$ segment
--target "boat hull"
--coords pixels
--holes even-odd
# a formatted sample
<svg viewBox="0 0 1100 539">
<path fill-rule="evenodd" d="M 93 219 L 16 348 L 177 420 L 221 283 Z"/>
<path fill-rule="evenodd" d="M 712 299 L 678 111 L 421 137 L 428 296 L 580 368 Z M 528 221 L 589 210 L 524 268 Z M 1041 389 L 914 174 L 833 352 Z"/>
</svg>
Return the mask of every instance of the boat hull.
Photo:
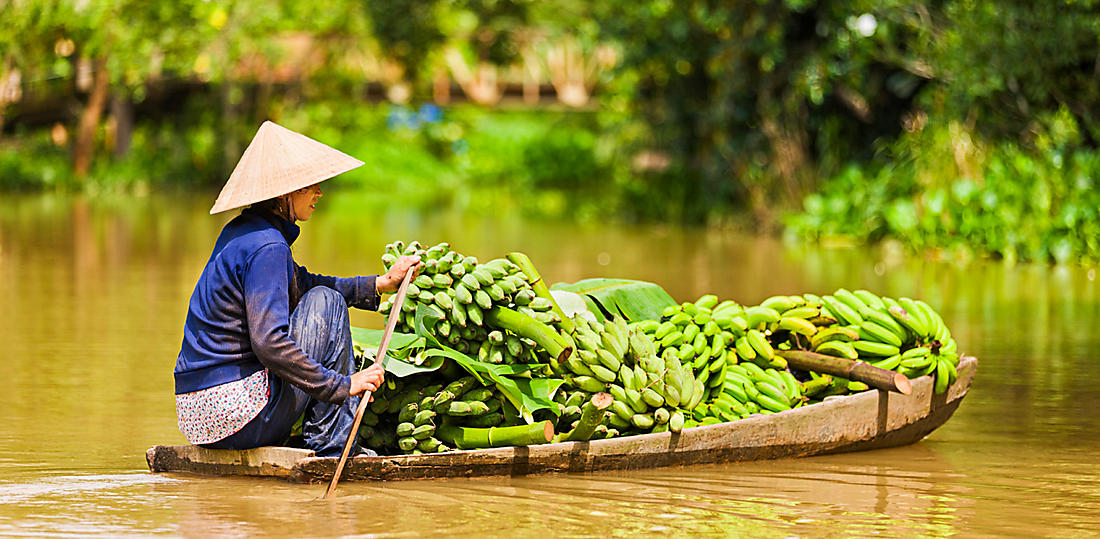
<svg viewBox="0 0 1100 539">
<path fill-rule="evenodd" d="M 827 398 L 825 402 L 773 415 L 757 415 L 734 422 L 685 429 L 680 433 L 667 432 L 590 441 L 448 452 L 432 454 L 349 458 L 341 480 L 375 481 L 487 476 L 510 476 L 545 473 L 635 469 L 682 465 L 786 458 L 894 447 L 915 443 L 946 422 L 956 410 L 969 389 L 979 363 L 972 357 L 964 357 L 958 368 L 958 379 L 944 394 L 934 395 L 932 377 L 915 378 L 911 395 L 872 390 L 848 396 Z M 271 476 L 299 482 L 322 482 L 330 480 L 338 459 L 314 457 L 311 451 L 286 448 L 261 448 L 245 451 L 208 450 L 191 446 L 157 446 L 146 452 L 150 468 L 153 472 L 185 472 L 202 474 Z"/>
</svg>

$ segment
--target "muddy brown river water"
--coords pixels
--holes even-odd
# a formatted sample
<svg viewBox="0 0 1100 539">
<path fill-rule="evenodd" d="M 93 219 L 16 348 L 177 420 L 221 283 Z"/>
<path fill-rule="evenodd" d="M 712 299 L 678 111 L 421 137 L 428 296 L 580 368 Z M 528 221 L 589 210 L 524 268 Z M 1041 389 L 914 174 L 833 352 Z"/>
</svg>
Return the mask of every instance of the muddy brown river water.
<svg viewBox="0 0 1100 539">
<path fill-rule="evenodd" d="M 770 295 L 866 288 L 885 295 L 922 297 L 941 312 L 965 352 L 981 359 L 975 383 L 954 418 L 923 441 L 903 448 L 801 459 L 605 473 L 340 485 L 337 500 L 319 502 L 325 486 L 288 484 L 275 480 L 149 474 L 144 459 L 146 447 L 184 442 L 175 425 L 172 373 L 188 297 L 226 216 L 207 216 L 211 197 L 75 198 L 3 195 L 0 215 L 0 355 L 4 381 L 0 396 L 0 536 L 60 535 L 283 536 L 631 536 L 635 535 L 785 537 L 858 536 L 1100 536 L 1100 294 L 1095 267 L 1007 266 L 998 262 L 946 263 L 887 249 L 788 246 L 774 240 L 681 227 L 566 224 L 501 217 L 492 219 L 399 212 L 373 214 L 358 209 L 354 195 L 336 193 L 326 196 L 295 246 L 296 259 L 312 271 L 338 275 L 377 273 L 382 245 L 392 240 L 449 241 L 459 250 L 486 259 L 517 249 L 528 253 L 549 282 L 601 276 L 658 281 L 679 301 L 710 293 L 752 304 Z M 381 328 L 380 315 L 354 311 L 352 324 Z"/>
</svg>

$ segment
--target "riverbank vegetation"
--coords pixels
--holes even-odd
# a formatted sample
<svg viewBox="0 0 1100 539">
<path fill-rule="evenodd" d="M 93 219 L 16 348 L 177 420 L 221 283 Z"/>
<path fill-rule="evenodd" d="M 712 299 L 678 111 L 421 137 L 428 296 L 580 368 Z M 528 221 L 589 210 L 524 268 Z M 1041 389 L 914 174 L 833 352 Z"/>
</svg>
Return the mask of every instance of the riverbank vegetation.
<svg viewBox="0 0 1100 539">
<path fill-rule="evenodd" d="M 79 3 L 25 0 L 4 4 L 0 37 L 0 188 L 141 191 L 157 185 L 216 191 L 261 120 L 270 118 L 364 159 L 368 165 L 347 175 L 340 189 L 353 185 L 397 203 L 427 209 L 448 206 L 474 212 L 512 211 L 588 220 L 671 221 L 739 226 L 811 241 L 844 237 L 846 241 L 897 240 L 916 250 L 963 258 L 977 256 L 1064 263 L 1100 259 L 1096 180 L 1100 165 L 1100 87 L 1096 83 L 1097 2 L 854 1 L 672 2 L 665 0 L 536 3 L 522 0 L 335 0 L 320 7 L 292 0 L 277 1 L 262 10 L 247 2 L 187 0 L 152 4 L 125 0 Z"/>
</svg>

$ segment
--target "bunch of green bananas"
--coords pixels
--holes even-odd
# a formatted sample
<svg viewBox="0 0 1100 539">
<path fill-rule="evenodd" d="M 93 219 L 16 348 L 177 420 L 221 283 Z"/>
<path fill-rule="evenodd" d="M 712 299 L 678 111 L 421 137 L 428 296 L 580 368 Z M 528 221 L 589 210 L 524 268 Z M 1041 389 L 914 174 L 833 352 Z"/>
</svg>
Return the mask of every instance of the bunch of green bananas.
<svg viewBox="0 0 1100 539">
<path fill-rule="evenodd" d="M 879 367 L 899 371 L 911 378 L 937 373 L 935 390 L 942 393 L 955 380 L 958 361 L 957 345 L 940 316 L 926 302 L 905 298 L 895 299 L 878 296 L 866 290 L 849 291 L 842 288 L 830 295 L 772 296 L 756 306 L 745 308 L 741 317 L 747 326 L 746 334 L 735 342 L 738 358 L 766 369 L 771 367 L 781 371 L 787 366 L 782 358 L 774 355 L 776 349 L 802 349 L 854 360 L 861 359 Z M 819 396 L 826 396 L 867 389 L 863 383 L 832 380 Z M 817 388 L 821 385 L 817 373 L 809 373 Z"/>
<path fill-rule="evenodd" d="M 727 302 L 723 314 L 732 318 L 719 321 L 734 337 L 733 352 L 726 357 L 721 391 L 693 411 L 688 426 L 735 420 L 756 413 L 774 413 L 816 402 L 826 397 L 868 390 L 865 383 L 813 372 L 792 372 L 775 350 L 803 349 L 850 359 L 861 359 L 882 368 L 897 370 L 910 378 L 935 374 L 934 392 L 942 394 L 955 379 L 958 360 L 957 345 L 940 316 L 927 303 L 907 298 L 894 299 L 881 297 L 863 289 L 853 292 L 841 289 L 831 295 L 773 296 L 754 306 L 741 309 Z M 677 339 L 674 333 L 667 343 L 675 347 Z"/>
<path fill-rule="evenodd" d="M 573 318 L 574 330 L 570 336 L 576 345 L 576 351 L 564 364 L 555 367 L 575 391 L 558 400 L 563 407 L 558 428 L 572 428 L 579 417 L 580 406 L 596 392 L 608 392 L 613 398 L 610 412 L 595 435 L 609 437 L 629 433 L 675 431 L 682 429 L 689 411 L 699 404 L 707 395 L 704 380 L 696 379 L 690 364 L 681 363 L 676 357 L 658 357 L 653 339 L 636 325 L 629 327 L 624 318 L 617 317 L 602 323 L 591 321 L 579 315 Z"/>
<path fill-rule="evenodd" d="M 415 333 L 415 312 L 421 304 L 443 319 L 430 329 L 436 338 L 459 351 L 490 363 L 526 363 L 538 360 L 531 355 L 536 348 L 535 342 L 505 329 L 490 327 L 485 320 L 485 313 L 494 306 L 512 308 L 543 323 L 551 323 L 561 319 L 551 310 L 550 300 L 537 297 L 525 275 L 515 264 L 502 257 L 482 264 L 474 256 L 463 256 L 444 242 L 424 250 L 416 240 L 407 245 L 399 241 L 387 245 L 381 260 L 387 272 L 400 255 L 419 255 L 424 263 L 421 272 L 409 286 L 397 331 Z M 380 312 L 388 313 L 391 305 L 387 300 L 380 307 Z"/>
<path fill-rule="evenodd" d="M 418 375 L 404 379 L 389 379 L 365 412 L 359 437 L 366 446 L 376 450 L 387 450 L 413 454 L 448 451 L 452 449 L 433 436 L 438 425 L 445 422 L 461 426 L 478 427 L 498 426 L 505 423 L 516 424 L 521 421 L 514 408 L 505 405 L 505 401 L 494 387 L 481 386 L 472 376 L 462 376 L 444 385 L 437 382 L 442 376 Z"/>
<path fill-rule="evenodd" d="M 747 327 L 742 306 L 730 300 L 719 303 L 716 295 L 704 295 L 694 302 L 687 302 L 666 308 L 659 322 L 653 321 L 639 323 L 640 329 L 650 335 L 657 344 L 658 354 L 667 360 L 674 357 L 684 364 L 690 364 L 696 378 L 702 382 L 708 390 L 707 400 L 716 397 L 721 390 L 728 367 L 738 362 L 735 353 L 735 343 L 746 336 Z"/>
<path fill-rule="evenodd" d="M 830 296 L 820 297 L 820 303 L 824 313 L 836 320 L 836 324 L 809 338 L 809 348 L 820 353 L 855 359 L 863 359 L 878 367 L 900 372 L 910 378 L 935 374 L 934 392 L 942 394 L 957 377 L 956 367 L 959 361 L 957 346 L 941 316 L 925 302 L 904 297 L 896 299 L 878 296 L 866 290 L 849 291 L 842 288 Z"/>
</svg>

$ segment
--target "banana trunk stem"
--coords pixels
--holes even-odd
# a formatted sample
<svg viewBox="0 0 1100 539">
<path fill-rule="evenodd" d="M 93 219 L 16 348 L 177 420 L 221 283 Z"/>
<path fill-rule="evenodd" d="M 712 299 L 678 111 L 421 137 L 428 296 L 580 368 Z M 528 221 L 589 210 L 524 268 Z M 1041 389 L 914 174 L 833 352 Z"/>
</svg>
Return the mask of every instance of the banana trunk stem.
<svg viewBox="0 0 1100 539">
<path fill-rule="evenodd" d="M 574 349 L 552 327 L 522 313 L 500 306 L 495 306 L 485 312 L 485 321 L 490 325 L 502 329 L 507 329 L 519 335 L 533 340 L 560 363 L 566 361 Z"/>
<path fill-rule="evenodd" d="M 566 316 L 564 312 L 553 298 L 548 287 L 527 255 L 520 252 L 514 252 L 507 255 L 506 258 L 518 266 L 528 278 L 537 297 L 545 298 L 551 302 L 552 309 L 561 319 L 559 325 L 566 334 L 571 334 L 575 330 L 575 325 L 572 320 Z"/>
<path fill-rule="evenodd" d="M 457 426 L 446 423 L 439 426 L 435 433 L 436 437 L 449 445 L 462 449 L 476 449 L 492 447 L 523 446 L 542 444 L 551 441 L 554 435 L 553 425 L 549 420 L 533 424 L 499 427 L 478 428 Z"/>
<path fill-rule="evenodd" d="M 907 395 L 912 392 L 912 387 L 909 379 L 903 374 L 889 370 L 875 367 L 863 361 L 857 361 L 801 350 L 776 351 L 777 355 L 786 359 L 789 365 L 800 369 L 833 375 L 851 380 L 861 381 L 873 388 L 897 392 Z"/>
<path fill-rule="evenodd" d="M 558 435 L 554 441 L 585 441 L 590 440 L 598 426 L 603 420 L 614 399 L 609 393 L 596 393 L 582 408 L 581 416 L 576 427 L 572 431 Z"/>
</svg>

